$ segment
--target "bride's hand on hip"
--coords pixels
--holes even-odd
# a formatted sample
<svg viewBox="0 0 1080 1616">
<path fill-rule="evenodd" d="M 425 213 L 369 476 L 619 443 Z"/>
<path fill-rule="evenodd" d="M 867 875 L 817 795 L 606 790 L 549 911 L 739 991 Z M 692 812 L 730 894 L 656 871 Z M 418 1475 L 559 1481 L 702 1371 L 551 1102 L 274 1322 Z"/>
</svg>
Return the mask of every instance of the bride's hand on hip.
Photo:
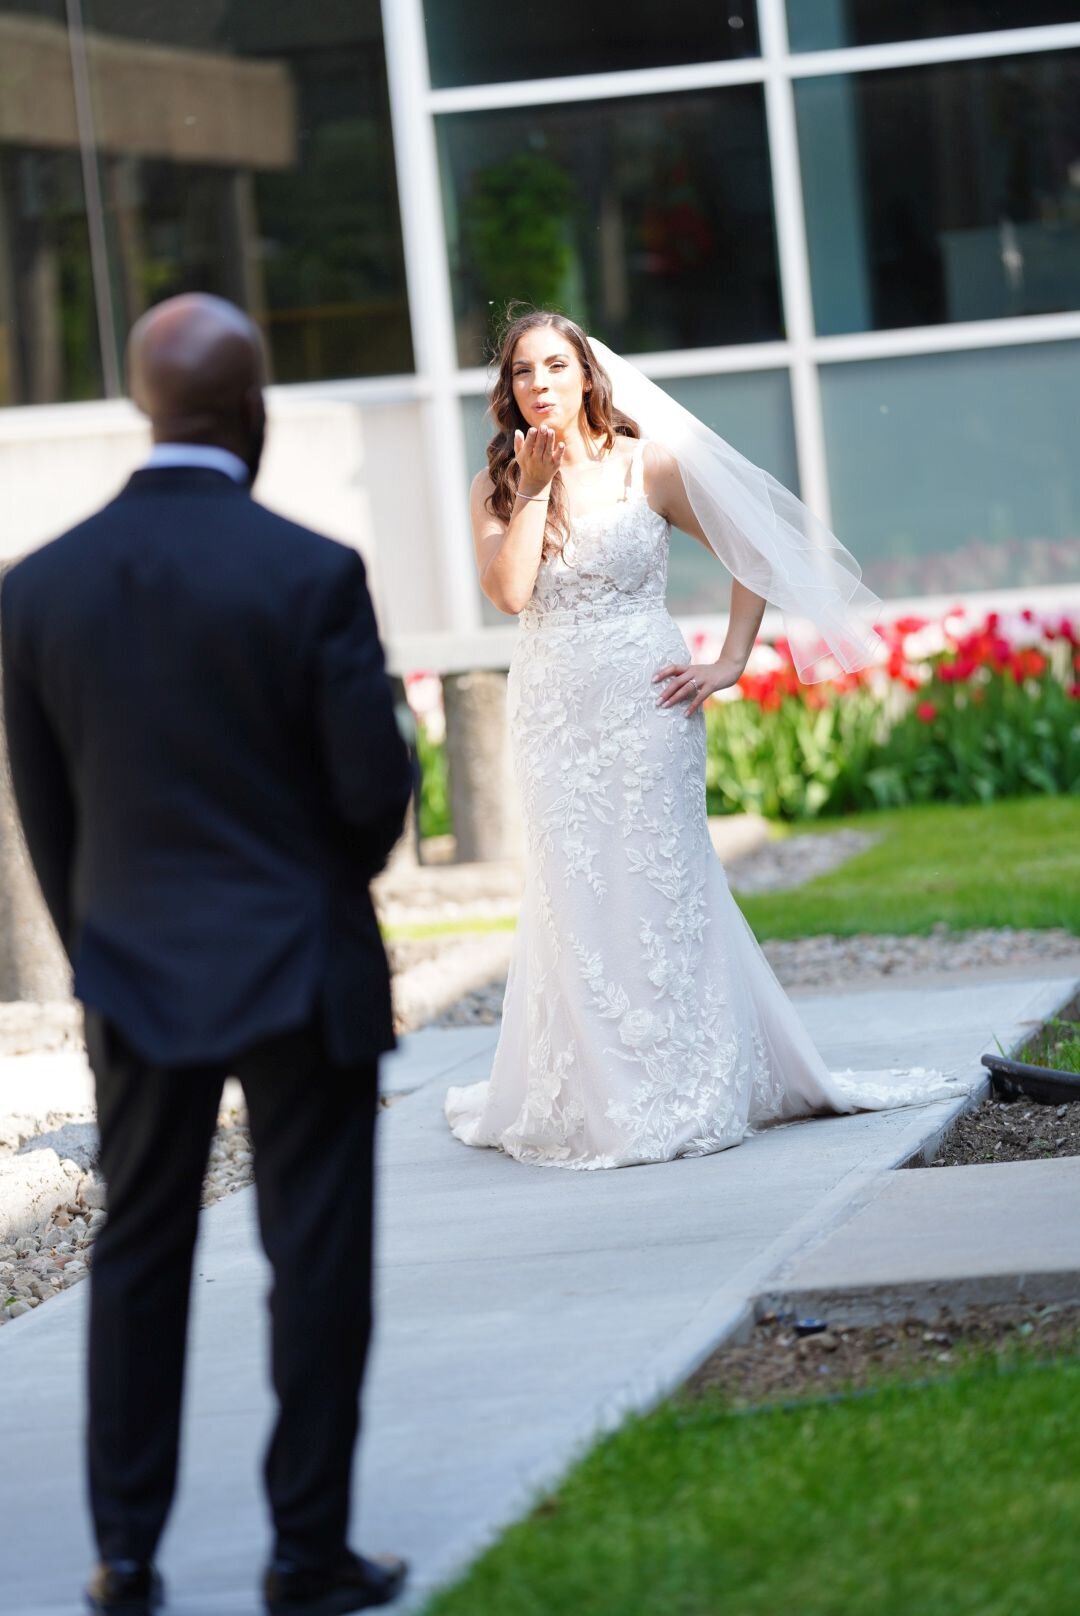
<svg viewBox="0 0 1080 1616">
<path fill-rule="evenodd" d="M 545 491 L 561 465 L 565 451 L 565 444 L 557 443 L 554 431 L 548 427 L 531 427 L 525 435 L 519 428 L 514 435 L 515 456 L 519 469 L 519 492 L 524 496 L 534 496 Z"/>
<path fill-rule="evenodd" d="M 685 716 L 690 717 L 701 708 L 710 695 L 735 685 L 743 672 L 743 665 L 736 660 L 722 657 L 712 664 L 673 664 L 660 669 L 653 677 L 653 683 L 667 682 L 667 688 L 657 704 L 661 709 L 685 703 Z"/>
</svg>

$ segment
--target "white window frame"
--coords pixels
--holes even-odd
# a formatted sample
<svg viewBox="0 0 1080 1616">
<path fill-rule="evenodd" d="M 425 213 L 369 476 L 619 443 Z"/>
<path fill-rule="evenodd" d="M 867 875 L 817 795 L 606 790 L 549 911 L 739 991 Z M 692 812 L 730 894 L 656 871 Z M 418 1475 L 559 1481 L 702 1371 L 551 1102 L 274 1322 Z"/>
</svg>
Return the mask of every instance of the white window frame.
<svg viewBox="0 0 1080 1616">
<path fill-rule="evenodd" d="M 795 440 L 802 498 L 828 522 L 830 498 L 821 394 L 821 367 L 839 363 L 1080 339 L 1080 312 L 833 335 L 816 334 L 794 102 L 797 81 L 817 77 L 1080 49 L 1080 22 L 808 52 L 791 51 L 785 0 L 757 0 L 761 54 L 759 58 L 442 88 L 431 87 L 422 0 L 382 0 L 402 221 L 418 377 L 429 399 L 441 451 L 430 459 L 438 483 L 438 507 L 446 512 L 447 584 L 454 628 L 471 632 L 479 626 L 477 593 L 470 574 L 471 607 L 458 575 L 469 548 L 451 504 L 464 516 L 467 478 L 460 400 L 486 393 L 492 380 L 487 369 L 458 364 L 450 269 L 438 168 L 436 118 L 446 114 L 580 103 L 753 84 L 764 86 L 785 340 L 633 355 L 643 371 L 657 379 L 787 370 L 790 379 Z"/>
</svg>

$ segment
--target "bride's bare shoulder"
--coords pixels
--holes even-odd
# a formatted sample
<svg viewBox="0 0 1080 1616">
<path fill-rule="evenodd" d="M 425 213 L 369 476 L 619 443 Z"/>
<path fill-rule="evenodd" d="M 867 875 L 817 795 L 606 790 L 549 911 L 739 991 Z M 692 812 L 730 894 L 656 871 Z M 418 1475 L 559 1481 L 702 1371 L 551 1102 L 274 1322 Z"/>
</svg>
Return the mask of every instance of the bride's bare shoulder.
<svg viewBox="0 0 1080 1616">
<path fill-rule="evenodd" d="M 665 473 L 676 465 L 674 457 L 666 447 L 655 439 L 648 439 L 644 441 L 643 456 L 643 462 L 646 473 L 659 471 Z"/>
<path fill-rule="evenodd" d="M 470 506 L 474 514 L 483 513 L 490 515 L 489 501 L 495 489 L 495 484 L 489 472 L 486 468 L 475 474 L 470 487 Z"/>
<path fill-rule="evenodd" d="M 664 445 L 653 439 L 645 441 L 643 453 L 643 478 L 646 492 L 650 494 L 655 490 L 659 491 L 667 488 L 673 477 L 678 475 L 678 467 L 674 455 Z"/>
</svg>

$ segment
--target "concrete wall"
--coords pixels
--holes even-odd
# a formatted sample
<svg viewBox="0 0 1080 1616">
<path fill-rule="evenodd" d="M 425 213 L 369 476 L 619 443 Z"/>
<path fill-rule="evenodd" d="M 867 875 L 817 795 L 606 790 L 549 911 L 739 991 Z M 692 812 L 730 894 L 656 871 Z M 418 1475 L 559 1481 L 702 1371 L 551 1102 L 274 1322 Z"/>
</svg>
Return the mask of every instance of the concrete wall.
<svg viewBox="0 0 1080 1616">
<path fill-rule="evenodd" d="M 384 637 L 436 631 L 444 625 L 438 568 L 437 513 L 431 509 L 428 482 L 421 466 L 422 405 L 414 398 L 392 394 L 375 400 L 296 389 L 270 389 L 268 446 L 256 496 L 270 507 L 358 549 L 366 560 Z M 0 410 L 0 562 L 19 556 L 84 518 L 112 497 L 148 453 L 150 440 L 144 420 L 127 402 Z"/>
</svg>

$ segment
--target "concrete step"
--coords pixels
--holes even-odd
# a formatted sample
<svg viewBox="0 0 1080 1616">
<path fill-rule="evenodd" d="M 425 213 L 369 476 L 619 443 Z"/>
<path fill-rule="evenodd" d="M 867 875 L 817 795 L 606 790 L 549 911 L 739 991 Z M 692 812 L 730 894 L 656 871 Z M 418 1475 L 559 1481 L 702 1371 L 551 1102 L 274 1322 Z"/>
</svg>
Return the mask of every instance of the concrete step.
<svg viewBox="0 0 1080 1616">
<path fill-rule="evenodd" d="M 970 1165 L 889 1174 L 870 1186 L 865 1199 L 852 1205 L 845 1220 L 787 1266 L 763 1300 L 765 1305 L 844 1324 L 870 1323 L 878 1319 L 933 1316 L 945 1306 L 956 1308 L 987 1303 L 1080 1303 L 1080 1157 L 1041 1161 Z"/>
</svg>

